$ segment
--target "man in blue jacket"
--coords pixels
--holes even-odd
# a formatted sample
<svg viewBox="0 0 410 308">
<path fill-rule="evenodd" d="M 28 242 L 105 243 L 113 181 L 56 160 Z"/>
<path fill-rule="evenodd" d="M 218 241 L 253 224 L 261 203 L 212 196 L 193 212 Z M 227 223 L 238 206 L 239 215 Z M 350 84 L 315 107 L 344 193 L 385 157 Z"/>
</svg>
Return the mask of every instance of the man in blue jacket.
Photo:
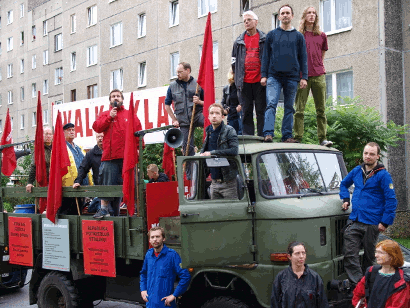
<svg viewBox="0 0 410 308">
<path fill-rule="evenodd" d="M 363 244 L 364 252 L 363 269 L 365 269 L 374 263 L 375 255 L 375 247 L 379 233 L 385 231 L 387 227 L 393 223 L 397 206 L 397 201 L 391 176 L 382 164 L 378 162 L 380 155 L 380 148 L 378 144 L 374 142 L 370 142 L 365 147 L 363 153 L 363 159 L 364 163 L 354 168 L 342 181 L 340 187 L 340 197 L 343 201 L 342 209 L 347 210 L 350 204 L 350 194 L 348 189 L 353 183 L 355 187 L 352 198 L 352 209 L 347 226 L 344 232 L 344 265 L 346 273 L 351 283 L 355 286 L 363 276 L 363 271 L 360 265 L 359 252 Z"/>
<path fill-rule="evenodd" d="M 307 54 L 304 36 L 294 28 L 291 24 L 293 17 L 293 9 L 288 5 L 283 5 L 279 10 L 280 27 L 269 32 L 266 38 L 262 61 L 261 82 L 263 86 L 267 85 L 266 94 L 267 107 L 265 113 L 264 132 L 265 142 L 272 142 L 274 134 L 276 111 L 281 91 L 283 88 L 284 100 L 284 115 L 282 123 L 282 142 L 294 143 L 299 141 L 293 139 L 292 131 L 293 127 L 294 103 L 299 83 L 301 90 L 307 86 L 308 74 Z"/>
<path fill-rule="evenodd" d="M 176 307 L 175 299 L 184 293 L 187 289 L 191 278 L 187 269 L 182 269 L 181 264 L 181 259 L 177 252 L 169 248 L 164 244 L 165 238 L 165 233 L 163 228 L 159 227 L 152 227 L 148 233 L 149 241 L 153 248 L 149 249 L 146 254 L 141 272 L 140 283 L 141 296 L 146 303 L 146 308 L 157 308 L 167 306 Z M 174 291 L 174 283 L 178 275 L 180 282 Z"/>
</svg>

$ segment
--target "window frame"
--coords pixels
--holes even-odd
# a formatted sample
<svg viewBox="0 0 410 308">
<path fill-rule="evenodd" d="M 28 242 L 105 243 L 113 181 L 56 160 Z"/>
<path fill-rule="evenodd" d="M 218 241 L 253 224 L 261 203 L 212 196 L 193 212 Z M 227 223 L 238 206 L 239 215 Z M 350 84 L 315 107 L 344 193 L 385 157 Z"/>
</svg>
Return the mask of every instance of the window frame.
<svg viewBox="0 0 410 308">
<path fill-rule="evenodd" d="M 23 85 L 21 88 L 20 86 L 20 100 L 23 101 L 24 101 L 25 97 L 25 90 Z"/>
<path fill-rule="evenodd" d="M 115 23 L 110 26 L 110 48 L 116 47 L 122 45 L 123 43 L 123 25 L 122 21 Z M 115 43 L 115 29 L 118 25 L 119 26 L 120 36 L 119 41 L 121 42 Z"/>
<path fill-rule="evenodd" d="M 13 14 L 13 10 L 9 10 L 8 12 L 7 10 L 7 25 L 9 25 L 13 23 L 14 19 Z"/>
<path fill-rule="evenodd" d="M 62 50 L 63 48 L 63 42 L 62 33 L 61 33 L 54 35 L 54 46 L 55 50 L 53 51 L 57 52 Z"/>
<path fill-rule="evenodd" d="M 219 46 L 218 41 L 213 41 L 213 69 L 215 70 L 219 68 Z M 201 45 L 203 44 L 199 45 L 199 64 L 201 61 L 202 55 L 202 51 L 203 45 Z M 215 43 L 217 47 L 216 50 L 217 48 L 216 54 L 215 51 Z M 216 62 L 215 60 L 216 58 Z"/>
<path fill-rule="evenodd" d="M 144 12 L 145 13 L 140 13 L 138 16 L 138 31 L 137 38 L 141 38 L 146 37 L 147 30 L 146 26 L 146 22 L 147 18 L 146 17 L 146 13 Z"/>
<path fill-rule="evenodd" d="M 71 52 L 70 55 L 70 72 L 76 71 L 76 52 Z"/>
<path fill-rule="evenodd" d="M 24 44 L 24 31 L 21 31 L 20 34 L 20 46 L 23 46 Z"/>
<path fill-rule="evenodd" d="M 12 51 L 14 47 L 13 48 L 14 43 L 13 36 L 12 37 L 8 37 L 7 40 L 7 52 Z"/>
<path fill-rule="evenodd" d="M 22 114 L 20 116 L 20 125 L 21 123 L 20 128 L 21 130 L 25 129 L 25 116 L 26 115 Z"/>
<path fill-rule="evenodd" d="M 36 116 L 36 112 L 32 112 L 32 127 L 36 127 L 37 121 Z"/>
<path fill-rule="evenodd" d="M 198 18 L 201 18 L 208 15 L 209 12 L 211 12 L 211 14 L 216 13 L 218 9 L 217 0 L 198 0 Z M 205 6 L 205 13 L 202 14 L 201 9 L 201 3 L 205 1 L 206 1 Z M 212 11 L 210 9 L 210 2 L 213 1 L 214 1 L 215 9 L 216 10 Z"/>
<path fill-rule="evenodd" d="M 121 68 L 114 70 L 110 72 L 110 91 L 111 91 L 116 88 L 116 89 L 123 90 L 124 74 L 123 69 Z M 121 79 L 120 77 L 121 82 L 121 86 L 114 87 L 114 82 L 115 72 L 119 71 L 117 72 L 119 72 Z"/>
<path fill-rule="evenodd" d="M 20 74 L 23 74 L 24 72 L 24 58 L 22 59 L 20 59 Z"/>
<path fill-rule="evenodd" d="M 48 20 L 44 20 L 43 23 L 43 36 L 47 36 L 48 34 Z"/>
<path fill-rule="evenodd" d="M 76 14 L 72 14 L 71 16 L 70 14 L 70 34 L 76 33 Z"/>
<path fill-rule="evenodd" d="M 13 92 L 14 91 L 10 90 L 8 92 L 8 105 L 14 104 L 13 103 Z"/>
<path fill-rule="evenodd" d="M 177 67 L 179 63 L 180 55 L 179 50 L 178 52 L 174 52 L 170 54 L 170 80 L 176 79 L 177 78 L 176 67 Z M 175 66 L 174 70 L 173 68 L 173 63 L 174 65 L 173 57 L 174 55 L 178 55 L 178 61 L 176 61 Z M 175 75 L 173 75 L 174 73 L 175 71 Z"/>
<path fill-rule="evenodd" d="M 352 29 L 353 25 L 353 17 L 352 0 L 348 0 L 346 1 L 350 1 L 351 11 L 350 22 L 350 26 L 338 29 L 336 29 L 336 6 L 335 1 L 337 0 L 325 0 L 332 2 L 330 3 L 331 9 L 330 7 L 331 13 L 330 11 L 331 30 L 326 32 L 323 30 L 325 29 L 324 24 L 324 10 L 323 6 L 324 4 L 324 0 L 320 0 L 319 6 L 320 28 L 324 31 L 327 36 L 343 32 L 349 31 Z"/>
<path fill-rule="evenodd" d="M 43 66 L 46 65 L 50 64 L 49 63 L 49 50 L 47 49 L 48 50 L 43 50 Z"/>
<path fill-rule="evenodd" d="M 36 26 L 34 25 L 32 25 L 32 40 L 33 42 L 36 38 Z"/>
<path fill-rule="evenodd" d="M 92 66 L 97 65 L 98 61 L 98 44 L 87 47 L 86 62 L 87 65 L 85 66 L 89 67 Z M 92 58 L 96 61 L 91 63 L 91 55 L 90 51 L 93 50 L 92 53 Z M 94 58 L 95 56 L 95 60 Z"/>
<path fill-rule="evenodd" d="M 20 18 L 23 18 L 24 16 L 24 3 L 21 3 L 19 7 L 20 9 Z"/>
<path fill-rule="evenodd" d="M 44 79 L 46 80 L 43 80 L 43 95 L 48 95 L 49 91 L 49 84 L 48 79 Z"/>
<path fill-rule="evenodd" d="M 36 98 L 37 96 L 37 90 L 36 83 L 32 83 L 32 98 Z"/>
<path fill-rule="evenodd" d="M 92 85 L 88 85 L 87 88 L 87 99 L 92 99 L 98 97 L 98 84 L 94 84 Z M 96 91 L 96 95 L 94 97 L 94 91 Z M 92 92 L 92 96 L 91 94 Z"/>
<path fill-rule="evenodd" d="M 96 4 L 87 8 L 87 27 L 90 27 L 96 25 L 98 21 L 97 18 L 98 14 L 97 13 L 97 6 Z M 95 8 L 95 12 L 94 10 Z"/>
<path fill-rule="evenodd" d="M 173 0 L 175 1 L 170 1 L 169 8 L 169 28 L 174 27 L 179 25 L 179 0 Z M 175 3 L 177 6 L 177 8 L 174 12 L 174 7 Z M 175 23 L 172 23 L 173 20 L 176 20 Z M 175 19 L 174 17 L 175 14 Z"/>
<path fill-rule="evenodd" d="M 147 65 L 146 61 L 143 61 L 138 64 L 138 87 L 146 87 L 147 83 Z M 143 79 L 141 83 L 141 70 L 142 66 L 144 67 L 143 74 Z"/>
<path fill-rule="evenodd" d="M 332 93 L 331 95 L 327 95 L 327 88 L 326 91 L 326 100 L 331 97 L 332 97 L 333 105 L 336 105 L 343 101 L 339 100 L 337 85 L 338 75 L 348 72 L 352 73 L 351 85 L 352 89 L 352 97 L 350 98 L 354 98 L 354 73 L 352 67 L 348 69 L 332 72 L 330 72 L 326 74 L 326 80 L 329 76 L 331 79 Z M 326 86 L 327 84 L 327 79 L 326 81 Z"/>
<path fill-rule="evenodd" d="M 13 76 L 13 63 L 9 63 L 8 65 L 7 63 L 7 78 L 12 78 Z"/>
<path fill-rule="evenodd" d="M 63 67 L 59 67 L 55 69 L 55 85 L 60 85 L 62 83 L 63 77 Z"/>
<path fill-rule="evenodd" d="M 43 125 L 45 125 L 49 123 L 48 120 L 48 108 L 47 110 L 43 110 Z"/>
<path fill-rule="evenodd" d="M 36 54 L 32 55 L 32 70 L 36 69 L 36 55 L 34 55 Z"/>
</svg>

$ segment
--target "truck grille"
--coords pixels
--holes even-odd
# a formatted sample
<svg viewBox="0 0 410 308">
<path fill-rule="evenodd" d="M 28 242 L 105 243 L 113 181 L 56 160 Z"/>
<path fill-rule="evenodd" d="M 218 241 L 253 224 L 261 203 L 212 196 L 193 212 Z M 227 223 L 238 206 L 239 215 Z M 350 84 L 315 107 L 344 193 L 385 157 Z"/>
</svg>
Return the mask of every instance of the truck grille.
<svg viewBox="0 0 410 308">
<path fill-rule="evenodd" d="M 335 252 L 336 252 L 335 256 L 339 256 L 343 254 L 343 235 L 341 232 L 341 231 L 346 224 L 348 219 L 348 217 L 342 217 L 344 218 L 339 218 L 335 219 L 334 223 L 335 229 Z"/>
</svg>

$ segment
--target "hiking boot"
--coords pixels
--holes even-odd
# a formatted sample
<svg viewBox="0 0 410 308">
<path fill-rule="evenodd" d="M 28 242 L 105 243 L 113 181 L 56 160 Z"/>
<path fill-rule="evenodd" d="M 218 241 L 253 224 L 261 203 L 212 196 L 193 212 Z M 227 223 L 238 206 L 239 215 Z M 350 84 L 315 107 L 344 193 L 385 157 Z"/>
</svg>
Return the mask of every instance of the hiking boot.
<svg viewBox="0 0 410 308">
<path fill-rule="evenodd" d="M 292 138 L 289 138 L 284 141 L 282 142 L 287 143 L 300 143 L 300 141 Z"/>
<path fill-rule="evenodd" d="M 264 142 L 273 142 L 273 137 L 270 135 L 266 135 L 264 139 Z"/>
<path fill-rule="evenodd" d="M 333 142 L 328 140 L 324 140 L 319 144 L 322 146 L 331 147 L 333 144 Z"/>
<path fill-rule="evenodd" d="M 110 215 L 108 211 L 104 209 L 100 209 L 93 217 L 97 219 L 101 219 L 105 217 L 110 217 Z"/>
</svg>

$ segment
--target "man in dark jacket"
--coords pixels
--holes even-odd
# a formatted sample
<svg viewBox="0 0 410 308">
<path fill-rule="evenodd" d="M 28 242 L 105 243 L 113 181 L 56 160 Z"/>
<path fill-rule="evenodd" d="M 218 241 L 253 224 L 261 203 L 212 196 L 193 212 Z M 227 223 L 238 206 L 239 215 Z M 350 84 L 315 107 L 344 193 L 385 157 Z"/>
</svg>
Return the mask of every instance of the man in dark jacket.
<svg viewBox="0 0 410 308">
<path fill-rule="evenodd" d="M 169 182 L 169 178 L 168 177 L 165 173 L 159 172 L 158 166 L 155 164 L 150 164 L 147 168 L 147 174 L 149 179 L 149 183 L 168 182 Z"/>
<path fill-rule="evenodd" d="M 340 198 L 343 200 L 342 209 L 347 210 L 350 205 L 350 193 L 348 189 L 354 183 L 355 187 L 352 198 L 352 211 L 349 217 L 348 223 L 344 233 L 344 267 L 349 280 L 355 286 L 363 276 L 363 270 L 370 266 L 374 263 L 375 257 L 375 246 L 378 238 L 379 232 L 384 232 L 389 225 L 393 224 L 395 213 L 397 206 L 397 201 L 391 176 L 382 164 L 378 163 L 380 156 L 380 148 L 377 143 L 371 142 L 364 147 L 363 156 L 364 163 L 354 168 L 343 180 L 340 185 Z M 363 269 L 360 264 L 359 253 L 362 245 L 364 249 L 363 264 Z"/>
<path fill-rule="evenodd" d="M 193 129 L 196 127 L 204 127 L 203 104 L 204 94 L 202 88 L 197 89 L 197 80 L 191 76 L 191 64 L 184 62 L 180 62 L 177 67 L 177 73 L 178 79 L 171 83 L 168 89 L 165 101 L 165 108 L 172 120 L 172 124 L 176 127 L 179 127 L 184 137 L 183 146 L 183 155 L 185 155 L 186 151 L 193 108 L 194 104 L 196 105 L 193 123 Z M 192 133 L 188 151 L 188 156 L 192 156 L 195 155 L 194 146 L 194 134 Z M 173 101 L 174 103 L 174 112 L 171 107 Z"/>
<path fill-rule="evenodd" d="M 125 133 L 128 124 L 127 120 L 129 111 L 124 108 L 123 103 L 124 97 L 122 91 L 115 89 L 110 92 L 109 98 L 110 104 L 109 110 L 101 113 L 93 124 L 93 128 L 96 133 L 104 133 L 103 144 L 103 152 L 101 160 L 102 161 L 99 182 L 100 185 L 122 185 L 122 172 L 125 144 Z M 101 208 L 94 216 L 94 218 L 101 219 L 110 216 L 108 212 L 108 207 L 111 201 L 115 213 L 118 214 L 121 198 L 105 197 L 101 199 Z M 134 116 L 134 125 L 133 132 L 142 130 L 141 124 L 136 114 Z M 135 141 L 138 145 L 138 139 L 136 136 Z"/>
<path fill-rule="evenodd" d="M 53 133 L 51 127 L 47 127 L 49 126 L 43 128 L 44 147 L 45 153 L 46 169 L 47 177 L 47 181 L 49 178 L 49 174 L 51 155 L 52 147 Z M 33 157 L 33 161 L 30 167 L 28 182 L 26 189 L 27 192 L 31 192 L 34 185 L 36 174 L 36 167 L 34 159 L 34 155 Z"/>
<path fill-rule="evenodd" d="M 284 115 L 282 123 L 282 142 L 294 143 L 299 141 L 293 139 L 292 131 L 293 127 L 294 103 L 299 83 L 301 90 L 307 86 L 308 75 L 307 52 L 304 36 L 294 28 L 291 24 L 294 15 L 293 10 L 289 5 L 283 5 L 278 12 L 281 25 L 268 33 L 264 50 L 262 62 L 261 81 L 261 85 L 267 85 L 267 106 L 265 114 L 265 123 L 263 131 L 264 132 L 265 142 L 272 142 L 274 134 L 276 111 L 281 91 L 283 88 L 284 100 Z"/>
<path fill-rule="evenodd" d="M 271 307 L 274 308 L 288 307 L 299 308 L 325 308 L 329 307 L 322 279 L 315 271 L 311 270 L 305 262 L 306 260 L 306 248 L 303 242 L 295 242 L 289 243 L 287 254 L 288 258 L 290 261 L 290 266 L 278 273 L 274 280 L 271 298 Z"/>
<path fill-rule="evenodd" d="M 243 109 L 242 123 L 243 123 L 242 131 L 243 135 L 254 135 L 253 109 L 255 104 L 255 108 L 257 119 L 257 132 L 258 136 L 263 136 L 264 116 L 266 105 L 266 87 L 261 84 L 261 61 L 266 37 L 265 33 L 257 29 L 258 19 L 257 15 L 253 11 L 248 11 L 243 14 L 244 25 L 246 30 L 235 40 L 232 51 L 232 69 L 235 76 L 235 84 L 238 90 L 238 94 L 241 106 Z"/>
<path fill-rule="evenodd" d="M 209 119 L 211 123 L 206 129 L 206 135 L 200 156 L 222 155 L 220 156 L 234 156 L 238 154 L 238 137 L 234 128 L 223 123 L 223 116 L 224 108 L 219 104 L 214 103 L 209 108 Z M 236 177 L 238 173 L 238 169 L 235 162 L 230 162 L 230 167 L 210 168 L 210 170 L 212 181 L 210 188 L 211 192 L 211 199 L 238 199 Z"/>
</svg>

